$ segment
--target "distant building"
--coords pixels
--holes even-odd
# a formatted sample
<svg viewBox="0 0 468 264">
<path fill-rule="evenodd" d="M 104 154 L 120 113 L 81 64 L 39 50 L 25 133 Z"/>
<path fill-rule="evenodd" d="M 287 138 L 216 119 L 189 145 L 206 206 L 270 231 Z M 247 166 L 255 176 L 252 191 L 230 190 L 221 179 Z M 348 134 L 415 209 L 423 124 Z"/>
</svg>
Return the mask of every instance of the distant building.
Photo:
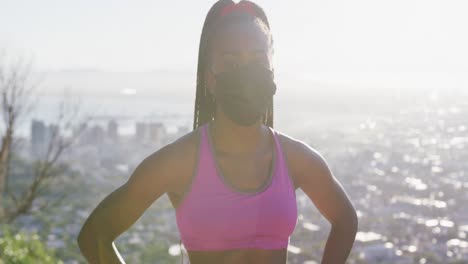
<svg viewBox="0 0 468 264">
<path fill-rule="evenodd" d="M 149 123 L 143 122 L 137 122 L 136 124 L 135 135 L 135 140 L 141 143 L 156 144 L 160 144 L 165 135 L 166 131 L 165 132 L 165 127 L 162 123 L 158 122 L 153 122 Z"/>
<path fill-rule="evenodd" d="M 117 141 L 119 137 L 118 130 L 118 126 L 117 122 L 113 119 L 108 122 L 107 130 L 107 134 L 110 140 L 111 139 L 113 141 Z"/>
<path fill-rule="evenodd" d="M 31 120 L 31 152 L 33 157 L 36 158 L 42 157 L 46 154 L 55 132 L 55 138 L 60 137 L 60 133 L 59 126 L 55 124 L 51 124 L 47 125 L 42 121 L 35 119 Z"/>
<path fill-rule="evenodd" d="M 89 135 L 89 142 L 94 143 L 98 143 L 102 142 L 104 137 L 105 137 L 105 133 L 104 129 L 101 126 L 97 125 L 93 125 L 95 126 L 91 127 Z"/>
<path fill-rule="evenodd" d="M 180 125 L 179 127 L 178 125 L 177 131 L 177 135 L 181 136 L 186 134 L 190 132 L 190 127 L 186 125 Z"/>
<path fill-rule="evenodd" d="M 141 141 L 146 137 L 147 129 L 146 123 L 142 122 L 138 122 L 136 123 L 135 132 L 135 140 L 137 141 Z"/>
<path fill-rule="evenodd" d="M 81 143 L 86 145 L 91 144 L 98 144 L 103 142 L 103 140 L 106 136 L 106 134 L 103 128 L 99 125 L 92 125 L 91 127 L 87 124 L 82 125 L 84 126 L 79 138 Z"/>
<path fill-rule="evenodd" d="M 31 123 L 31 152 L 33 157 L 37 158 L 42 156 L 46 153 L 49 141 L 48 139 L 48 135 L 49 133 L 47 128 L 43 121 L 33 119 Z"/>
<path fill-rule="evenodd" d="M 162 139 L 165 135 L 165 128 L 163 124 L 161 123 L 152 123 L 148 124 L 148 139 L 149 143 L 151 143 L 160 144 L 160 143 Z"/>
</svg>

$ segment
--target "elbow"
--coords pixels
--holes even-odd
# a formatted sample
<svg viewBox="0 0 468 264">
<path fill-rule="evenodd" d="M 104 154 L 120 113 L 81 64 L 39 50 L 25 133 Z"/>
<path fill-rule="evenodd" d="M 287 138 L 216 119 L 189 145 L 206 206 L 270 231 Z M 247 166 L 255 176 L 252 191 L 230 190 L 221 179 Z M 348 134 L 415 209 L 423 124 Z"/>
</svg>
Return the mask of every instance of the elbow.
<svg viewBox="0 0 468 264">
<path fill-rule="evenodd" d="M 356 210 L 352 209 L 354 210 L 351 210 L 349 215 L 347 218 L 347 225 L 350 231 L 351 231 L 354 233 L 356 233 L 358 229 L 358 218 Z"/>
<path fill-rule="evenodd" d="M 356 234 L 358 229 L 358 226 L 359 222 L 357 214 L 355 210 L 351 210 L 350 213 L 345 216 L 341 217 L 339 221 L 336 221 L 332 222 L 332 228 L 336 228 L 342 230 L 346 230 L 352 233 Z"/>
<path fill-rule="evenodd" d="M 84 224 L 79 233 L 76 239 L 76 241 L 78 245 L 81 252 L 83 252 L 88 246 L 89 248 L 91 244 L 92 246 L 96 240 L 97 240 L 99 236 L 99 232 L 97 232 L 97 230 L 89 221 Z"/>
<path fill-rule="evenodd" d="M 83 249 L 88 248 L 92 245 L 96 245 L 96 243 L 101 242 L 111 242 L 114 240 L 110 234 L 108 234 L 107 230 L 106 230 L 99 226 L 98 225 L 88 222 L 83 225 L 83 226 L 78 235 L 76 239 L 76 241 L 81 251 L 83 251 Z"/>
<path fill-rule="evenodd" d="M 80 231 L 76 239 L 76 241 L 79 247 L 80 251 L 84 252 L 83 251 L 84 247 L 89 239 L 90 239 L 88 234 L 91 232 L 88 232 L 86 225 L 85 227 L 84 225 Z"/>
<path fill-rule="evenodd" d="M 355 210 L 353 210 L 353 213 L 351 217 L 350 218 L 351 226 L 354 233 L 357 233 L 358 227 L 359 222 L 357 214 Z"/>
<path fill-rule="evenodd" d="M 352 233 L 357 233 L 358 227 L 359 222 L 357 212 L 354 206 L 355 205 L 351 205 L 351 209 L 347 212 L 349 212 L 347 217 L 346 218 L 347 225 L 350 231 L 354 232 Z"/>
</svg>

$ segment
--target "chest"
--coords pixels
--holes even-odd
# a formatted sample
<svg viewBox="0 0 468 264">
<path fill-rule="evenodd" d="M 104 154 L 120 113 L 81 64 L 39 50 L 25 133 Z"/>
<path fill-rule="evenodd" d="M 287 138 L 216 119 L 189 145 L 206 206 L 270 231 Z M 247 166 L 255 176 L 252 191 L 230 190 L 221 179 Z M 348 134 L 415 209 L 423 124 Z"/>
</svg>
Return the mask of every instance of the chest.
<svg viewBox="0 0 468 264">
<path fill-rule="evenodd" d="M 272 247 L 283 247 L 287 245 L 288 238 L 293 231 L 297 222 L 297 210 L 295 193 L 292 189 L 290 184 L 282 167 L 275 167 L 269 179 L 263 189 L 248 193 L 242 193 L 219 179 L 214 167 L 208 165 L 196 175 L 191 191 L 185 198 L 184 202 L 176 211 L 177 224 L 180 232 L 183 236 L 184 244 L 190 249 L 199 250 L 233 248 L 239 247 L 246 248 L 252 248 L 265 246 Z"/>
<path fill-rule="evenodd" d="M 233 189 L 240 192 L 253 192 L 262 190 L 271 180 L 275 164 L 275 156 L 273 151 L 267 151 L 256 156 L 244 158 L 246 157 L 239 158 L 226 156 L 221 154 L 217 155 L 214 163 L 218 177 L 227 185 L 228 185 Z"/>
<path fill-rule="evenodd" d="M 274 152 L 272 148 L 263 152 L 263 154 L 248 158 L 243 158 L 231 157 L 222 153 L 215 154 L 214 165 L 220 178 L 225 185 L 236 191 L 247 193 L 252 193 L 257 192 L 268 185 L 272 176 L 274 168 L 277 162 L 277 155 L 279 154 Z M 187 166 L 181 167 L 176 186 L 173 191 L 167 193 L 169 199 L 174 209 L 178 207 L 184 198 L 187 192 L 191 187 L 198 160 L 195 154 L 186 159 Z M 289 158 L 288 152 L 293 150 L 280 137 L 280 141 L 283 146 L 283 162 L 292 183 L 294 191 L 299 188 L 296 182 L 292 162 Z"/>
</svg>

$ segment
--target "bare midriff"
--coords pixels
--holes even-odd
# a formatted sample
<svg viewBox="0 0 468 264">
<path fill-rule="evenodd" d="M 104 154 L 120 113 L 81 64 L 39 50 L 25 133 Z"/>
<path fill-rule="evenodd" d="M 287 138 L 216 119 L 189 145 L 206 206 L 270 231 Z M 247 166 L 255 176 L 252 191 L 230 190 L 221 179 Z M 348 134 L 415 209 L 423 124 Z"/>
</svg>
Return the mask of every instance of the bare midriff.
<svg viewBox="0 0 468 264">
<path fill-rule="evenodd" d="M 188 251 L 189 256 L 191 264 L 217 264 L 221 263 L 226 264 L 240 264 L 238 263 L 247 264 L 286 264 L 287 256 L 287 248 L 270 250 L 266 249 L 251 249 L 240 249 L 217 251 Z"/>
</svg>

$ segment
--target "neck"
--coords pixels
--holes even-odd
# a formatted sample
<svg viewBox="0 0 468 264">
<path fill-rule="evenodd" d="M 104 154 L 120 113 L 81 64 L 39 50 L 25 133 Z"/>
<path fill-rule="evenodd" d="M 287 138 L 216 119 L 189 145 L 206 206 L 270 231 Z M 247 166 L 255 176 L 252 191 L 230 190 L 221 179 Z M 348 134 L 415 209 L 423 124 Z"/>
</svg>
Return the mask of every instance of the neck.
<svg viewBox="0 0 468 264">
<path fill-rule="evenodd" d="M 218 151 L 230 154 L 238 155 L 248 154 L 254 154 L 261 151 L 263 144 L 267 138 L 265 135 L 265 130 L 260 121 L 250 126 L 241 126 L 224 117 L 219 117 L 210 122 L 211 132 L 212 139 L 217 147 Z"/>
</svg>

